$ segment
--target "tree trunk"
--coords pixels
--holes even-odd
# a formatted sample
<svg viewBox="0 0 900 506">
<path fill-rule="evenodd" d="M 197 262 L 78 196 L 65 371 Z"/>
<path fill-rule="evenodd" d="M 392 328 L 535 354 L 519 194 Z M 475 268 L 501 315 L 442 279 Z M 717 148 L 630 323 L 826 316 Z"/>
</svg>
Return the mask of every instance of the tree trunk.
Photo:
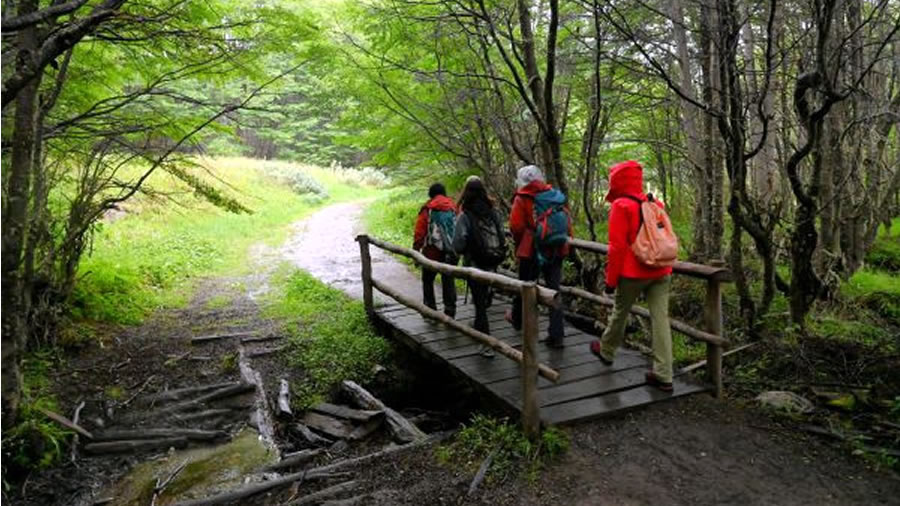
<svg viewBox="0 0 900 506">
<path fill-rule="evenodd" d="M 35 144 L 35 120 L 38 107 L 37 101 L 41 72 L 37 72 L 37 77 L 28 82 L 15 96 L 14 132 L 12 138 L 12 149 L 5 208 L 3 212 L 2 235 L 2 318 L 2 381 L 3 427 L 7 428 L 16 422 L 21 385 L 20 354 L 25 344 L 28 332 L 26 316 L 28 312 L 28 302 L 25 296 L 22 277 L 20 272 L 22 256 L 26 235 L 29 191 Z M 17 71 L 37 66 L 38 36 L 35 26 L 23 28 L 17 35 L 18 47 L 16 66 Z M 37 11 L 37 0 L 20 1 L 17 15 L 21 16 Z"/>
</svg>

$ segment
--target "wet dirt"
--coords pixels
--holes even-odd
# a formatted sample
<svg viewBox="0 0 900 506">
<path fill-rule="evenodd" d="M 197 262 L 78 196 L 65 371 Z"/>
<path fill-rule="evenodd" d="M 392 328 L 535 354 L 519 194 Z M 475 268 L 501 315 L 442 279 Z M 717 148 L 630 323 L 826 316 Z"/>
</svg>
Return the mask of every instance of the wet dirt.
<svg viewBox="0 0 900 506">
<path fill-rule="evenodd" d="M 474 504 L 499 505 L 840 504 L 900 504 L 900 481 L 895 473 L 872 470 L 862 459 L 851 457 L 848 450 L 802 434 L 757 409 L 732 402 L 697 396 L 650 407 L 633 413 L 566 428 L 572 442 L 571 450 L 532 481 L 523 476 L 501 483 L 489 479 L 471 496 L 465 495 L 475 472 L 440 464 L 431 446 L 348 469 L 360 484 L 361 504 L 388 505 Z M 231 338 L 191 346 L 190 337 L 247 331 L 259 336 L 279 336 L 278 324 L 261 314 L 259 297 L 268 290 L 268 277 L 280 261 L 287 261 L 352 296 L 361 297 L 358 244 L 352 240 L 361 230 L 360 217 L 364 203 L 329 206 L 296 226 L 290 239 L 280 248 L 257 247 L 253 255 L 256 268 L 247 276 L 201 280 L 187 308 L 159 312 L 141 326 L 112 330 L 103 342 L 72 356 L 54 377 L 63 413 L 69 416 L 81 399 L 87 403 L 80 420 L 90 431 L 117 426 L 126 414 L 147 409 L 127 400 L 167 389 L 241 379 L 237 342 Z M 4 497 L 10 504 L 41 505 L 93 504 L 133 469 L 140 469 L 146 484 L 167 473 L 189 452 L 213 452 L 217 448 L 120 456 L 66 458 L 63 466 L 32 475 Z M 373 247 L 373 273 L 412 296 L 419 296 L 420 281 L 406 266 Z M 280 377 L 294 379 L 299 372 L 289 369 L 277 353 L 251 359 L 251 366 L 261 374 L 269 404 L 273 406 Z M 239 504 L 282 504 L 292 496 L 308 494 L 335 483 L 309 482 L 258 496 Z M 311 466 L 378 450 L 390 441 L 383 436 L 323 454 Z M 240 467 L 228 458 L 212 458 L 208 476 L 226 475 L 238 482 L 264 478 L 241 467 L 242 479 L 227 472 Z M 234 417 L 218 422 L 244 444 L 251 425 L 249 404 Z M 448 387 L 427 407 L 434 411 L 454 411 L 460 401 Z M 275 436 L 283 452 L 304 448 L 281 423 Z M 245 351 L 256 351 L 278 345 L 274 342 L 248 344 Z M 440 420 L 421 426 L 428 431 L 448 428 Z M 127 501 L 123 496 L 110 504 L 150 504 L 142 500 Z M 415 374 L 429 374 L 427 367 L 410 365 Z M 191 483 L 177 483 L 189 491 Z M 416 412 L 399 405 L 410 416 Z M 171 503 L 168 495 L 159 504 Z"/>
<path fill-rule="evenodd" d="M 293 234 L 280 250 L 280 257 L 295 266 L 307 271 L 322 281 L 358 299 L 362 298 L 360 251 L 358 243 L 353 239 L 365 230 L 361 218 L 366 202 L 353 202 L 330 206 L 316 213 L 306 220 L 295 225 Z M 415 297 L 421 297 L 421 283 L 418 277 L 406 266 L 379 248 L 370 246 L 373 277 L 387 281 L 404 295 Z M 386 303 L 391 300 L 376 292 L 376 301 Z"/>
</svg>

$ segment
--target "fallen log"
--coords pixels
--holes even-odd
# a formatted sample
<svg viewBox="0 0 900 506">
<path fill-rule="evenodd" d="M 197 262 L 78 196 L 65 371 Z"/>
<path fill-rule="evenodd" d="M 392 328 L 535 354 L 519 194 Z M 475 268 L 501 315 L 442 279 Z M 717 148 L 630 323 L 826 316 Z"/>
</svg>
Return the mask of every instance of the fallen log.
<svg viewBox="0 0 900 506">
<path fill-rule="evenodd" d="M 184 501 L 175 504 L 178 506 L 215 506 L 232 503 L 279 487 L 285 486 L 297 481 L 315 480 L 319 480 L 349 476 L 347 473 L 334 473 L 314 471 L 300 471 L 276 479 L 252 484 L 239 489 L 206 498 Z"/>
<path fill-rule="evenodd" d="M 203 336 L 191 337 L 191 344 L 196 344 L 231 338 L 240 337 L 254 336 L 256 332 L 237 332 L 233 333 L 229 333 Z"/>
<path fill-rule="evenodd" d="M 354 427 L 348 422 L 315 412 L 307 412 L 301 420 L 303 424 L 327 435 L 339 439 L 347 439 L 354 430 Z"/>
<path fill-rule="evenodd" d="M 318 435 L 311 431 L 307 426 L 302 423 L 296 423 L 294 426 L 306 442 L 316 446 L 326 446 L 331 445 L 333 441 Z"/>
<path fill-rule="evenodd" d="M 335 485 L 326 488 L 316 492 L 286 503 L 282 506 L 302 506 L 311 504 L 315 504 L 343 493 L 355 490 L 359 485 L 358 481 L 351 480 Z"/>
<path fill-rule="evenodd" d="M 264 342 L 283 339 L 283 336 L 262 336 L 258 337 L 246 337 L 241 339 L 241 344 L 253 343 Z"/>
<path fill-rule="evenodd" d="M 186 411 L 198 408 L 209 402 L 234 396 L 251 392 L 255 389 L 254 385 L 247 383 L 238 383 L 233 385 L 221 388 L 208 393 L 196 398 L 169 405 L 161 409 L 156 411 L 157 415 L 169 413 L 177 411 Z"/>
<path fill-rule="evenodd" d="M 315 468 L 309 471 L 311 473 L 326 473 L 335 471 L 342 468 L 368 462 L 383 457 L 407 451 L 421 447 L 434 442 L 439 442 L 451 436 L 455 431 L 447 431 L 426 436 L 425 438 L 408 443 L 394 446 L 369 454 L 358 457 L 342 460 L 323 466 Z"/>
<path fill-rule="evenodd" d="M 680 375 L 694 370 L 703 367 L 708 363 L 705 359 L 684 367 L 677 371 L 675 375 Z M 752 347 L 758 343 L 754 342 L 736 347 L 726 352 L 722 353 L 722 357 L 728 356 L 734 354 L 738 352 Z"/>
<path fill-rule="evenodd" d="M 321 403 L 311 408 L 313 411 L 335 417 L 356 421 L 366 422 L 374 417 L 384 414 L 379 410 L 360 410 L 329 403 Z"/>
<path fill-rule="evenodd" d="M 182 437 L 192 440 L 205 441 L 228 437 L 226 432 L 218 430 L 186 429 L 180 428 L 143 428 L 145 429 L 123 430 L 109 430 L 95 435 L 94 441 L 108 441 L 137 440 L 171 438 L 178 438 Z"/>
<path fill-rule="evenodd" d="M 89 439 L 93 439 L 93 435 L 87 430 L 63 416 L 43 408 L 39 408 L 39 411 L 52 420 L 66 428 L 70 429 L 83 436 Z"/>
<path fill-rule="evenodd" d="M 288 381 L 285 379 L 280 379 L 280 389 L 278 399 L 279 415 L 289 416 L 293 415 L 290 405 L 290 387 Z"/>
<path fill-rule="evenodd" d="M 222 408 L 216 408 L 190 413 L 177 413 L 172 416 L 177 422 L 194 422 L 228 415 L 234 412 L 234 409 Z"/>
<path fill-rule="evenodd" d="M 379 428 L 382 424 L 384 419 L 380 417 L 370 420 L 357 427 L 349 434 L 348 439 L 356 441 L 365 439 Z"/>
<path fill-rule="evenodd" d="M 256 358 L 276 353 L 283 351 L 289 347 L 286 345 L 250 352 L 245 355 L 249 358 Z"/>
<path fill-rule="evenodd" d="M 141 401 L 149 403 L 172 401 L 179 400 L 195 395 L 221 389 L 226 387 L 240 385 L 240 382 L 226 382 L 222 383 L 205 385 L 168 390 L 146 396 Z"/>
<path fill-rule="evenodd" d="M 389 429 L 393 436 L 400 442 L 409 442 L 426 437 L 426 434 L 399 413 L 388 407 L 382 402 L 355 382 L 347 380 L 342 383 L 342 388 L 353 400 L 360 407 L 371 410 L 383 411 L 387 420 Z"/>
<path fill-rule="evenodd" d="M 279 462 L 271 464 L 265 467 L 264 470 L 269 471 L 274 471 L 282 469 L 294 467 L 307 462 L 318 456 L 325 451 L 321 449 L 311 449 L 307 450 L 304 450 L 290 454 L 285 454 Z"/>
<path fill-rule="evenodd" d="M 125 440 L 89 443 L 84 446 L 84 450 L 89 453 L 96 454 L 123 453 L 129 453 L 153 450 L 165 450 L 171 447 L 180 448 L 185 448 L 188 444 L 188 438 L 184 437 L 173 437 L 175 438 L 131 440 Z"/>
<path fill-rule="evenodd" d="M 494 457 L 497 452 L 495 448 L 487 457 L 480 466 L 468 489 L 467 496 L 471 496 L 477 489 L 483 481 L 491 464 Z"/>
</svg>

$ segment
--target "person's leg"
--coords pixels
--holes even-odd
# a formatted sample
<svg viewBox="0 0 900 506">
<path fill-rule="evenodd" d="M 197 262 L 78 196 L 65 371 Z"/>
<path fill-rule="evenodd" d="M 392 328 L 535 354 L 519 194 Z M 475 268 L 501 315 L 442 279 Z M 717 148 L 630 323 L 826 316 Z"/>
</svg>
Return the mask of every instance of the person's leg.
<svg viewBox="0 0 900 506">
<path fill-rule="evenodd" d="M 557 345 L 561 345 L 565 334 L 564 327 L 564 313 L 562 307 L 551 308 L 548 332 L 548 343 Z M 548 260 L 542 268 L 542 272 L 546 286 L 554 290 L 559 290 L 561 282 L 563 258 L 554 258 Z"/>
<path fill-rule="evenodd" d="M 536 260 L 532 259 L 527 259 L 519 258 L 518 276 L 520 280 L 527 281 L 533 281 L 537 279 L 538 275 L 538 269 Z M 521 322 L 522 318 L 521 307 L 521 297 L 517 295 L 513 298 L 512 307 L 512 324 L 515 329 L 521 329 Z"/>
<path fill-rule="evenodd" d="M 455 317 L 457 301 L 457 295 L 455 283 L 455 278 L 451 275 L 442 274 L 441 279 L 442 293 L 444 309 L 445 314 L 451 317 Z M 444 262 L 452 265 L 456 265 L 456 258 Z"/>
<path fill-rule="evenodd" d="M 423 297 L 423 303 L 428 307 L 436 310 L 436 305 L 434 288 L 434 284 L 436 276 L 436 272 L 423 268 L 422 271 Z"/>
<path fill-rule="evenodd" d="M 672 346 L 670 324 L 668 316 L 668 304 L 671 280 L 670 276 L 653 281 L 647 288 L 647 300 L 651 317 L 653 360 L 653 371 L 655 375 L 661 382 L 672 383 L 673 369 Z"/>
<path fill-rule="evenodd" d="M 475 318 L 473 326 L 476 330 L 480 331 L 486 334 L 490 333 L 487 311 L 488 285 L 471 281 L 469 283 L 475 308 Z"/>
<path fill-rule="evenodd" d="M 604 360 L 611 362 L 614 358 L 617 350 L 624 340 L 624 332 L 630 310 L 633 304 L 641 292 L 645 282 L 633 279 L 620 278 L 615 295 L 615 303 L 609 317 L 607 327 L 600 340 L 600 352 Z"/>
</svg>

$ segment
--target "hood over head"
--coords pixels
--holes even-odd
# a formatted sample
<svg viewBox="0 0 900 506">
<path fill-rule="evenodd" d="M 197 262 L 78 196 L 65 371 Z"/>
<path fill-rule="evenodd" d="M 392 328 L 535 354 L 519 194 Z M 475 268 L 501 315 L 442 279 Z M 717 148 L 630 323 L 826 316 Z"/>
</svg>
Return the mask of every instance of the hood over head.
<svg viewBox="0 0 900 506">
<path fill-rule="evenodd" d="M 428 202 L 425 206 L 428 209 L 440 211 L 456 211 L 456 206 L 453 200 L 448 197 L 444 195 L 437 195 Z"/>
<path fill-rule="evenodd" d="M 533 182 L 544 182 L 544 175 L 540 168 L 534 165 L 527 165 L 520 168 L 517 172 L 516 185 L 518 189 L 520 189 Z"/>
<path fill-rule="evenodd" d="M 609 183 L 609 190 L 605 198 L 606 201 L 613 202 L 617 199 L 628 195 L 643 196 L 643 185 L 642 166 L 637 161 L 629 160 L 614 165 L 610 170 Z"/>
</svg>

